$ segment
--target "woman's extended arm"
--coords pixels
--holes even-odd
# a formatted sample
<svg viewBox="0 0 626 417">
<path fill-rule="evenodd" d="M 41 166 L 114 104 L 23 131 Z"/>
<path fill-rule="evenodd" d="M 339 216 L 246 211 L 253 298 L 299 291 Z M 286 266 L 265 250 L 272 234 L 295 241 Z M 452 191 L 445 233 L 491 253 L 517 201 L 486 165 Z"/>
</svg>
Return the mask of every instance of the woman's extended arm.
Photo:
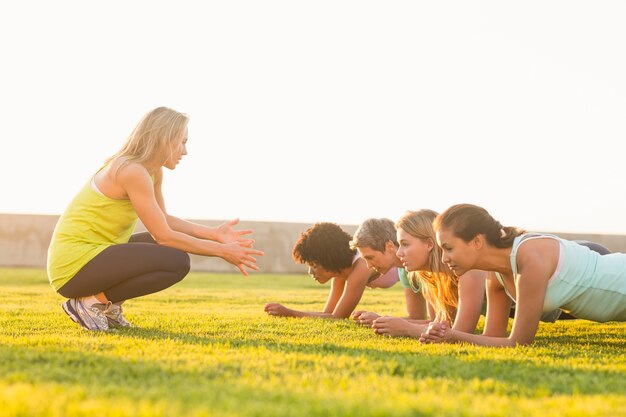
<svg viewBox="0 0 626 417">
<path fill-rule="evenodd" d="M 360 301 L 364 292 L 369 279 L 373 272 L 367 267 L 366 262 L 360 258 L 353 263 L 352 271 L 346 280 L 344 290 L 341 296 L 332 312 L 333 318 L 348 318 Z"/>
<path fill-rule="evenodd" d="M 452 328 L 461 332 L 469 333 L 473 333 L 480 317 L 485 298 L 485 285 L 486 271 L 471 270 L 459 277 L 458 292 L 458 307 L 456 317 Z"/>
<path fill-rule="evenodd" d="M 251 243 L 236 242 L 224 244 L 208 240 L 200 239 L 188 234 L 180 232 L 171 228 L 166 219 L 166 215 L 162 210 L 157 201 L 152 181 L 146 169 L 138 164 L 132 163 L 118 169 L 118 184 L 123 188 L 131 202 L 138 216 L 148 231 L 158 244 L 179 249 L 191 253 L 207 256 L 217 256 L 236 266 L 243 274 L 247 276 L 246 268 L 257 270 L 256 259 L 251 255 L 263 255 L 263 252 L 251 248 Z"/>
<path fill-rule="evenodd" d="M 331 315 L 335 309 L 345 290 L 346 284 L 346 278 L 334 277 L 331 282 L 331 288 L 324 308 L 322 313 L 327 315 Z"/>
<path fill-rule="evenodd" d="M 267 303 L 264 308 L 267 313 L 271 315 L 285 317 L 308 317 L 329 318 L 333 318 L 332 313 L 336 306 L 344 291 L 346 280 L 345 278 L 336 277 L 332 279 L 330 291 L 324 308 L 322 312 L 311 312 L 292 309 L 278 303 Z"/>
<path fill-rule="evenodd" d="M 487 307 L 485 323 L 482 335 L 494 337 L 506 337 L 507 330 L 512 303 L 511 298 L 507 295 L 503 286 L 497 279 L 494 272 L 489 272 L 486 283 L 487 293 Z"/>
<path fill-rule="evenodd" d="M 427 307 L 427 303 L 421 291 L 416 293 L 410 288 L 404 288 L 405 297 L 408 316 L 407 318 L 413 320 L 425 320 L 428 318 Z"/>
<path fill-rule="evenodd" d="M 269 315 L 297 317 L 336 318 L 334 319 L 348 318 L 360 300 L 372 271 L 366 265 L 365 260 L 359 259 L 353 264 L 352 273 L 346 278 L 333 278 L 331 290 L 325 307 L 323 312 L 309 312 L 290 309 L 277 303 L 269 303 L 265 305 L 265 310 Z"/>
</svg>

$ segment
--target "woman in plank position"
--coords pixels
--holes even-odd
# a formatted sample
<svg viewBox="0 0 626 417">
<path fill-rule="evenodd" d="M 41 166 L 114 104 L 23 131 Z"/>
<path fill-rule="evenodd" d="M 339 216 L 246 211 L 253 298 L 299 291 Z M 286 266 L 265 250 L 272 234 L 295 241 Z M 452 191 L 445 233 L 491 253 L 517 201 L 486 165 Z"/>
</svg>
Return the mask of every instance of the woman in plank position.
<svg viewBox="0 0 626 417">
<path fill-rule="evenodd" d="M 487 313 L 485 329 L 482 335 L 459 332 L 444 322 L 431 324 L 428 330 L 421 335 L 420 341 L 424 343 L 441 342 L 464 342 L 488 346 L 506 346 L 525 345 L 533 342 L 542 313 L 559 308 L 578 318 L 600 322 L 613 321 L 626 321 L 626 254 L 616 253 L 602 255 L 578 243 L 547 234 L 529 233 L 514 227 L 504 227 L 489 214 L 484 208 L 468 204 L 460 204 L 451 207 L 436 218 L 434 225 L 438 242 L 442 249 L 442 260 L 458 277 L 471 269 L 491 271 L 487 275 Z M 516 307 L 511 334 L 506 335 L 510 306 L 514 300 Z"/>
<path fill-rule="evenodd" d="M 360 257 L 355 247 L 351 247 L 352 236 L 335 223 L 321 222 L 312 226 L 302 233 L 293 250 L 293 257 L 296 262 L 307 264 L 309 273 L 319 284 L 332 283 L 324 309 L 320 311 L 303 311 L 292 309 L 278 303 L 267 303 L 264 310 L 270 315 L 276 316 L 297 317 L 349 318 L 357 306 L 366 288 L 389 288 L 402 279 L 401 275 L 404 271 L 399 268 L 399 261 L 379 262 L 369 267 L 370 262 Z M 425 303 L 420 291 L 411 291 L 406 296 L 408 316 L 413 319 L 425 319 Z M 384 231 L 391 227 L 391 236 L 394 232 L 393 222 L 382 219 L 367 219 L 359 230 L 375 228 L 379 231 L 383 230 L 385 236 L 390 234 Z M 363 246 L 363 240 L 356 245 Z M 383 236 L 382 241 L 388 240 Z M 368 245 L 373 243 L 368 241 Z"/>
</svg>

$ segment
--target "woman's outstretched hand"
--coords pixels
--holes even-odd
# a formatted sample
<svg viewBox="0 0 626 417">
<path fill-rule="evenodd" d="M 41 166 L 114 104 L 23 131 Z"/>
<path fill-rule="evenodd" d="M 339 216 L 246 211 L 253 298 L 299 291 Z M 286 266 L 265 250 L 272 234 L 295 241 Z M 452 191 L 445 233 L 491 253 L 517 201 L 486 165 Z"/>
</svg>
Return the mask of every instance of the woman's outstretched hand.
<svg viewBox="0 0 626 417">
<path fill-rule="evenodd" d="M 267 303 L 264 307 L 265 312 L 270 315 L 275 316 L 284 317 L 288 317 L 292 316 L 291 311 L 292 310 L 278 303 Z"/>
<path fill-rule="evenodd" d="M 450 327 L 449 323 L 445 322 L 431 322 L 428 326 L 427 330 L 421 334 L 419 339 L 420 343 L 441 343 L 446 342 L 448 334 Z"/>
<path fill-rule="evenodd" d="M 263 256 L 265 252 L 251 248 L 252 245 L 245 242 L 233 242 L 224 244 L 225 249 L 224 253 L 221 257 L 238 268 L 244 276 L 248 276 L 248 272 L 246 268 L 253 270 L 259 270 L 256 259 L 251 255 Z"/>
<path fill-rule="evenodd" d="M 252 230 L 236 230 L 232 228 L 239 223 L 239 219 L 235 219 L 228 222 L 226 222 L 217 227 L 215 231 L 216 236 L 216 240 L 221 243 L 238 243 L 242 246 L 251 247 L 255 240 L 251 239 L 243 238 L 242 236 L 252 233 Z"/>
</svg>

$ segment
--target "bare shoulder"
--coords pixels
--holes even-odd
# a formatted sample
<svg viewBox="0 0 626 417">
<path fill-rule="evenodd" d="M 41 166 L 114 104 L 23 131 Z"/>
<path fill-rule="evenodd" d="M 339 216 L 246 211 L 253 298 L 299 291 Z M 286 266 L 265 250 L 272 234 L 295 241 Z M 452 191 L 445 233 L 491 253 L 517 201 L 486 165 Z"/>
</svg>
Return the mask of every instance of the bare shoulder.
<svg viewBox="0 0 626 417">
<path fill-rule="evenodd" d="M 353 271 L 357 271 L 357 270 L 361 271 L 364 270 L 370 270 L 367 267 L 366 261 L 363 258 L 359 257 L 353 263 Z"/>
<path fill-rule="evenodd" d="M 551 276 L 555 270 L 558 263 L 559 253 L 559 242 L 552 238 L 537 238 L 528 241 L 519 246 L 517 253 L 517 265 L 521 275 L 526 271 L 534 275 Z"/>
<path fill-rule="evenodd" d="M 125 181 L 136 179 L 141 179 L 151 177 L 148 171 L 142 164 L 135 162 L 131 161 L 127 161 L 120 158 L 111 162 L 111 170 L 120 180 Z"/>
<path fill-rule="evenodd" d="M 520 265 L 526 262 L 536 262 L 550 260 L 558 260 L 559 250 L 559 242 L 553 238 L 545 237 L 547 238 L 535 238 L 527 241 L 520 245 L 517 251 L 517 259 L 519 267 Z"/>
<path fill-rule="evenodd" d="M 351 277 L 358 277 L 361 279 L 368 279 L 375 276 L 380 274 L 368 268 L 366 263 L 364 259 L 358 258 L 353 264 L 352 272 L 348 275 Z"/>
<path fill-rule="evenodd" d="M 109 172 L 108 174 L 111 181 L 127 195 L 133 190 L 145 190 L 148 188 L 152 189 L 152 181 L 148 171 L 142 164 L 135 162 L 127 161 L 120 158 L 111 162 Z"/>
</svg>

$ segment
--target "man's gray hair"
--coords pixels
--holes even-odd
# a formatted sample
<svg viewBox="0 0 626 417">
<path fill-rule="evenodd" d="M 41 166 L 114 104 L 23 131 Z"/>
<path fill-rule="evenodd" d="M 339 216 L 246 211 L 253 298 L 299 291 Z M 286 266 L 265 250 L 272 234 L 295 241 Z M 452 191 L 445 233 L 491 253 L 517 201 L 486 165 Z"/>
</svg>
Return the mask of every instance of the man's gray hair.
<svg viewBox="0 0 626 417">
<path fill-rule="evenodd" d="M 350 248 L 355 249 L 361 247 L 370 247 L 376 251 L 385 252 L 386 241 L 392 241 L 397 246 L 398 244 L 394 222 L 386 218 L 369 218 L 362 223 L 358 228 L 350 242 Z"/>
</svg>

